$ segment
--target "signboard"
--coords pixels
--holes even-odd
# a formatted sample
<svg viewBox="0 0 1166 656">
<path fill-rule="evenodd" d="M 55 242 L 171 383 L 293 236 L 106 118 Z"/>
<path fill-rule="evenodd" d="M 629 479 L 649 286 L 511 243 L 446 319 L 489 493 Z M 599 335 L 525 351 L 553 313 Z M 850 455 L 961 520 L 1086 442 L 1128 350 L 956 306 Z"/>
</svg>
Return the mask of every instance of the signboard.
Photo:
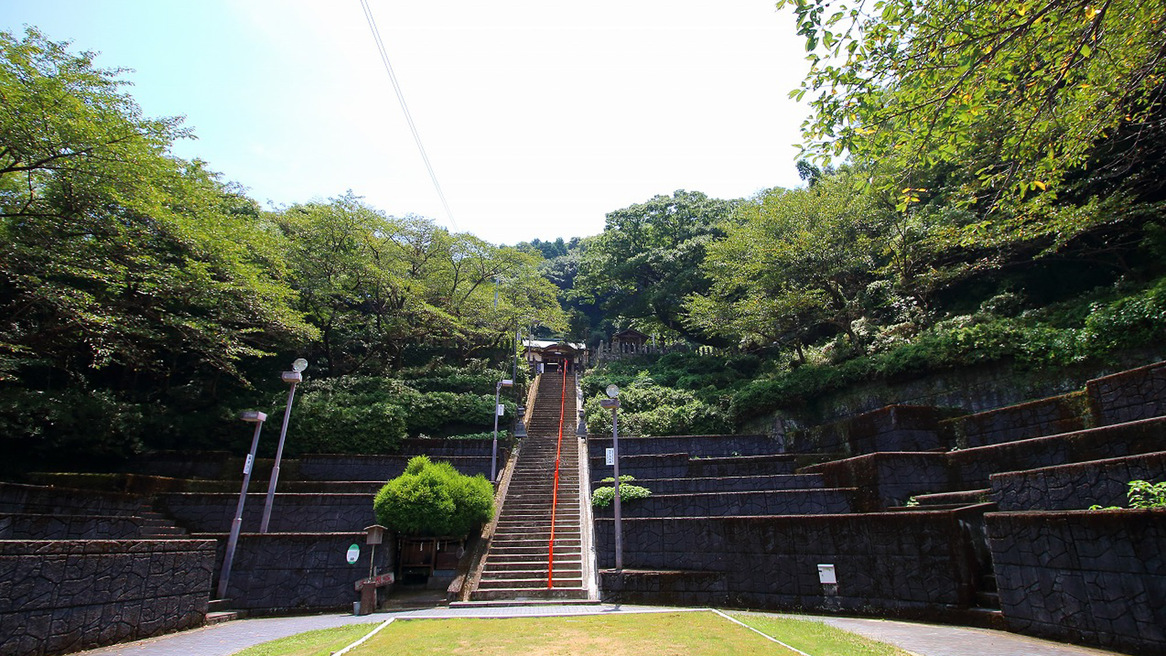
<svg viewBox="0 0 1166 656">
<path fill-rule="evenodd" d="M 360 548 L 358 544 L 354 543 L 348 548 L 346 556 L 348 564 L 354 564 L 358 561 L 360 552 Z"/>
<path fill-rule="evenodd" d="M 243 474 L 250 474 L 254 458 L 252 454 L 248 454 L 246 458 L 243 470 Z"/>
<path fill-rule="evenodd" d="M 837 585 L 837 580 L 835 566 L 832 564 L 819 564 L 817 565 L 820 583 L 824 585 Z"/>
<path fill-rule="evenodd" d="M 613 466 L 615 458 L 614 448 L 606 448 L 605 455 L 605 464 L 608 466 Z"/>
<path fill-rule="evenodd" d="M 505 412 L 505 405 L 503 404 L 498 404 L 496 408 L 496 413 L 498 417 L 504 416 Z"/>
<path fill-rule="evenodd" d="M 367 578 L 356 582 L 354 586 L 357 592 L 368 586 L 381 587 L 392 584 L 396 581 L 394 575 L 391 571 L 371 578 Z"/>
</svg>

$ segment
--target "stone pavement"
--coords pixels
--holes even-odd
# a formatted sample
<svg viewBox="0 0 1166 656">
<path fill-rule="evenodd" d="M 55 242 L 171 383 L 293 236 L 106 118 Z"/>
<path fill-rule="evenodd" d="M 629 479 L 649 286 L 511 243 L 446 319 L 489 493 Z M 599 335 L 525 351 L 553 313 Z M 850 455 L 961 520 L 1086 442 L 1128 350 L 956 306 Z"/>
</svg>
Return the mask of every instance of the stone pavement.
<svg viewBox="0 0 1166 656">
<path fill-rule="evenodd" d="M 228 656 L 253 645 L 306 631 L 358 623 L 368 623 L 370 631 L 378 623 L 390 618 L 494 618 L 660 612 L 696 612 L 704 609 L 599 604 L 466 608 L 439 608 L 376 614 L 358 617 L 346 614 L 236 620 L 189 631 L 83 652 L 78 656 Z M 816 620 L 878 640 L 894 644 L 919 656 L 1117 656 L 1110 652 L 1051 642 L 1005 632 L 973 628 L 922 624 L 878 619 L 803 617 Z"/>
</svg>

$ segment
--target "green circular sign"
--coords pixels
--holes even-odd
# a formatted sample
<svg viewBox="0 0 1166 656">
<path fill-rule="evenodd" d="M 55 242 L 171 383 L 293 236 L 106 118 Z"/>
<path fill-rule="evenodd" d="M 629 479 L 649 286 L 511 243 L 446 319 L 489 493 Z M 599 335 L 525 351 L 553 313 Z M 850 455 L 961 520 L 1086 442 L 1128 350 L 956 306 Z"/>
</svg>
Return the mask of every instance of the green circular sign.
<svg viewBox="0 0 1166 656">
<path fill-rule="evenodd" d="M 347 562 L 350 564 L 355 564 L 359 557 L 360 552 L 360 548 L 358 544 L 354 543 L 348 548 L 347 555 Z"/>
</svg>

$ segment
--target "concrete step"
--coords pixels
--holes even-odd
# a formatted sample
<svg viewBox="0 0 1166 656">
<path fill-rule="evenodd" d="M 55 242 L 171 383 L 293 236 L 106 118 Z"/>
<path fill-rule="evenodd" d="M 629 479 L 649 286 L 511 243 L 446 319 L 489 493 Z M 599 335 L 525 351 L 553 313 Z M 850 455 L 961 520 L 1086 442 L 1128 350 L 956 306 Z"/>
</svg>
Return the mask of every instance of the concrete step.
<svg viewBox="0 0 1166 656">
<path fill-rule="evenodd" d="M 478 590 L 482 591 L 494 589 L 535 588 L 548 588 L 548 581 L 545 576 L 533 578 L 513 578 L 509 577 L 496 579 L 487 578 L 484 574 L 479 583 Z M 583 584 L 582 576 L 571 577 L 560 577 L 556 575 L 553 581 L 553 587 L 582 588 Z"/>
<path fill-rule="evenodd" d="M 505 600 L 518 602 L 540 600 L 585 600 L 589 597 L 587 590 L 583 588 L 555 588 L 549 589 L 545 588 L 515 588 L 476 590 L 471 594 L 471 601 L 496 601 Z"/>
</svg>

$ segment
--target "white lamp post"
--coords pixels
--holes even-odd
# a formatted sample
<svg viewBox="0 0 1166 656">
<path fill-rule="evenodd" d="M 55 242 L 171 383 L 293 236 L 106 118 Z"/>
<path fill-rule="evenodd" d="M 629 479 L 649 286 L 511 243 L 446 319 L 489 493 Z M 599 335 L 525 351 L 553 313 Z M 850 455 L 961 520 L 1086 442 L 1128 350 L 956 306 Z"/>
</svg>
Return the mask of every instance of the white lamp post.
<svg viewBox="0 0 1166 656">
<path fill-rule="evenodd" d="M 226 598 L 230 573 L 241 528 L 244 505 L 257 450 L 261 430 L 267 417 L 265 413 L 257 411 L 246 411 L 241 414 L 240 418 L 244 421 L 255 424 L 252 443 L 243 470 L 243 480 L 236 511 L 232 524 L 221 570 L 217 590 L 217 597 L 221 599 Z"/>
<path fill-rule="evenodd" d="M 290 386 L 274 463 L 265 503 L 260 529 L 260 533 L 267 533 L 274 497 L 279 475 L 281 461 L 296 385 L 302 381 L 302 373 L 308 366 L 308 362 L 302 358 L 298 358 L 292 364 L 292 371 L 282 372 L 281 379 Z"/>
<path fill-rule="evenodd" d="M 503 413 L 504 407 L 499 404 L 500 396 L 500 390 L 504 387 L 511 387 L 515 382 L 511 379 L 503 379 L 498 382 L 496 386 L 496 390 L 494 420 L 494 427 L 492 451 L 491 472 L 490 482 L 497 482 L 497 461 L 498 439 L 498 426 L 499 418 Z"/>
<path fill-rule="evenodd" d="M 620 482 L 619 465 L 618 436 L 617 411 L 620 406 L 618 386 L 612 384 L 605 389 L 609 398 L 600 400 L 601 407 L 611 410 L 613 427 L 613 454 L 614 476 L 614 534 L 616 571 L 622 571 L 622 540 L 621 517 Z"/>
</svg>

